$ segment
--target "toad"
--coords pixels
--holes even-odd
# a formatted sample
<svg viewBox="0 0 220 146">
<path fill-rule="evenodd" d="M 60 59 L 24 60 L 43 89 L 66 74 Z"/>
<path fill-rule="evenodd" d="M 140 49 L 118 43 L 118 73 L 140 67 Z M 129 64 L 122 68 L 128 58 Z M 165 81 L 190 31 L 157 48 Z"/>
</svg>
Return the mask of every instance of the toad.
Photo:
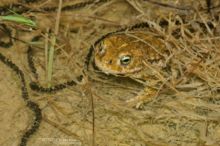
<svg viewBox="0 0 220 146">
<path fill-rule="evenodd" d="M 167 75 L 169 74 L 166 69 L 169 65 L 169 61 L 168 57 L 170 52 L 163 38 L 162 38 L 156 34 L 137 31 L 136 32 L 124 33 L 120 33 L 111 35 L 103 39 L 95 48 L 94 59 L 94 63 L 97 68 L 106 74 L 110 74 L 118 76 L 128 77 L 143 83 L 145 87 L 137 96 L 133 98 L 126 101 L 129 105 L 136 105 L 138 108 L 142 103 L 152 101 L 157 94 L 158 89 L 161 84 L 161 79 L 157 73 L 163 71 L 163 75 Z"/>
</svg>

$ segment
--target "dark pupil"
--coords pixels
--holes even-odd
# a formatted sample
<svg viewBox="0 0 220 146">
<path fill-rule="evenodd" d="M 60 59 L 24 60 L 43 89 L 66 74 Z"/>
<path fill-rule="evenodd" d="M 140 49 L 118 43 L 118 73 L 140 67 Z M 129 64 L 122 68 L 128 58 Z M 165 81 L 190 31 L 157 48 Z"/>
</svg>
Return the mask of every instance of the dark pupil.
<svg viewBox="0 0 220 146">
<path fill-rule="evenodd" d="M 129 64 L 131 59 L 130 56 L 123 56 L 120 61 L 122 65 L 126 65 Z"/>
</svg>

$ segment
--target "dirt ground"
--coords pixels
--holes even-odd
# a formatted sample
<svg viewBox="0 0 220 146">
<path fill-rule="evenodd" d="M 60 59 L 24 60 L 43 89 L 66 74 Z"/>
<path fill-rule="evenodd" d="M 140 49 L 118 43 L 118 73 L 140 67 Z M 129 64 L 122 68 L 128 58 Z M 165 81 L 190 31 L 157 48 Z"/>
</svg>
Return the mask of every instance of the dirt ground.
<svg viewBox="0 0 220 146">
<path fill-rule="evenodd" d="M 84 63 L 90 47 L 96 40 L 106 33 L 114 31 L 126 26 L 132 25 L 141 22 L 149 21 L 156 24 L 163 18 L 171 21 L 178 19 L 192 24 L 197 21 L 201 22 L 205 22 L 209 21 L 213 23 L 215 28 L 214 33 L 210 31 L 205 32 L 195 24 L 195 27 L 199 33 L 194 33 L 192 39 L 182 39 L 175 43 L 185 49 L 187 53 L 179 58 L 184 60 L 184 65 L 191 63 L 195 56 L 195 52 L 199 54 L 210 52 L 211 56 L 198 66 L 202 67 L 194 72 L 201 80 L 197 81 L 192 77 L 189 82 L 186 81 L 179 85 L 176 93 L 170 92 L 158 95 L 153 102 L 147 103 L 140 109 L 128 107 L 124 104 L 124 101 L 133 97 L 143 89 L 143 85 L 130 79 L 105 75 L 91 68 L 87 73 L 88 78 L 85 82 L 75 86 L 66 88 L 55 93 L 42 93 L 34 91 L 28 88 L 31 100 L 39 104 L 40 108 L 42 109 L 43 119 L 37 132 L 32 135 L 28 141 L 28 146 L 45 146 L 60 145 L 83 146 L 90 146 L 94 145 L 99 146 L 220 146 L 220 140 L 220 53 L 219 49 L 220 43 L 220 32 L 218 18 L 220 8 L 213 9 L 208 13 L 206 2 L 205 0 L 162 0 L 110 0 L 100 3 L 88 5 L 82 8 L 66 10 L 61 12 L 59 30 L 55 51 L 52 82 L 52 86 L 75 78 L 83 73 Z M 14 72 L 2 63 L 0 63 L 0 146 L 17 146 L 24 132 L 31 126 L 33 119 L 33 113 L 26 107 L 25 103 L 21 97 L 20 82 Z M 49 34 L 49 28 L 53 33 L 57 16 L 57 11 L 45 11 L 40 8 L 54 7 L 58 7 L 60 1 L 56 0 L 40 1 L 32 3 L 21 3 L 31 9 L 21 15 L 34 19 L 37 24 L 37 28 L 31 30 L 26 26 L 10 22 L 0 22 L 6 24 L 12 31 L 13 36 L 20 40 L 14 40 L 13 45 L 9 48 L 0 47 L 0 52 L 12 60 L 24 72 L 27 83 L 36 80 L 28 67 L 27 56 L 28 43 L 35 36 L 41 34 L 45 39 Z M 47 82 L 45 64 L 45 50 L 34 47 L 34 60 L 39 78 L 38 83 L 46 88 Z M 17 0 L 1 0 L 0 7 L 22 2 Z M 80 0 L 63 0 L 62 7 L 86 1 Z M 169 35 L 175 25 L 173 21 L 164 34 Z M 212 7 L 220 5 L 220 2 L 212 0 Z M 7 40 L 7 37 L 1 33 L 1 40 Z M 198 50 L 192 52 L 193 48 Z M 26 43 L 19 41 L 24 40 Z M 162 1 L 163 5 L 159 5 Z M 94 107 L 92 105 L 93 99 Z"/>
</svg>

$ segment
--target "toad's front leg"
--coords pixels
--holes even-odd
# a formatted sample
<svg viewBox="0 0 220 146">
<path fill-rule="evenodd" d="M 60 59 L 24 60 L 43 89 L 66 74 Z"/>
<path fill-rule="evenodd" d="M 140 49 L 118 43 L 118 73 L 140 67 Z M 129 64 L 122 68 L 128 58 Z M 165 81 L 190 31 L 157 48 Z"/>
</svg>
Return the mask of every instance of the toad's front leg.
<svg viewBox="0 0 220 146">
<path fill-rule="evenodd" d="M 136 108 L 140 108 L 140 106 L 144 103 L 152 101 L 157 94 L 157 90 L 153 88 L 149 87 L 145 87 L 143 91 L 139 92 L 138 95 L 133 98 L 132 98 L 128 100 L 126 100 L 126 102 L 128 106 L 133 106 L 131 107 L 135 106 Z"/>
</svg>

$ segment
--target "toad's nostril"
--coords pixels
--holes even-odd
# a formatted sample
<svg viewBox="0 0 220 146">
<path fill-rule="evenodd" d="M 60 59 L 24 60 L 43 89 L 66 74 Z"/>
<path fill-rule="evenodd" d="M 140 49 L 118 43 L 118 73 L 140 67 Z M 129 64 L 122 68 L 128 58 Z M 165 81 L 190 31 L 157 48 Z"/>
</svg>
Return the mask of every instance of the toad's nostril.
<svg viewBox="0 0 220 146">
<path fill-rule="evenodd" d="M 108 64 L 112 64 L 112 60 L 111 59 L 108 63 Z"/>
</svg>

